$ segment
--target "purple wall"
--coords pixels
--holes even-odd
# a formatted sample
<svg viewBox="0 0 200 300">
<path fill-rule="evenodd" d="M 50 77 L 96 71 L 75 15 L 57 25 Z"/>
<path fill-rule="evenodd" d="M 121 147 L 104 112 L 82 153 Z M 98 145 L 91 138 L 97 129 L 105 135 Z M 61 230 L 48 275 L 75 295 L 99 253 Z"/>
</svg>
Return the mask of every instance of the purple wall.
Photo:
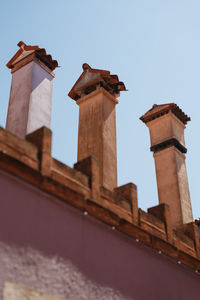
<svg viewBox="0 0 200 300">
<path fill-rule="evenodd" d="M 200 277 L 193 271 L 175 263 L 145 246 L 121 234 L 89 216 L 85 216 L 79 211 L 55 201 L 55 199 L 32 187 L 1 172 L 0 177 L 0 186 L 1 190 L 0 199 L 0 296 L 2 292 L 3 282 L 7 280 L 20 283 L 48 293 L 72 300 L 80 300 L 84 299 L 93 300 L 126 300 L 130 299 L 139 300 L 198 299 L 200 292 Z"/>
</svg>

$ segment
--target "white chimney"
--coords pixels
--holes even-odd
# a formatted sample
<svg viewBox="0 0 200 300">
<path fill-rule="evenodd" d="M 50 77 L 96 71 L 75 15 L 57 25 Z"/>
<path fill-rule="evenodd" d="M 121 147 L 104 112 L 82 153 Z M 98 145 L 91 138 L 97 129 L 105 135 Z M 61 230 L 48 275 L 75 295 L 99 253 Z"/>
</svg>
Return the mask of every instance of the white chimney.
<svg viewBox="0 0 200 300">
<path fill-rule="evenodd" d="M 57 61 L 52 59 L 51 55 L 47 55 L 45 49 L 42 49 L 37 46 L 29 46 L 22 42 L 19 42 L 18 45 L 20 48 L 10 61 L 8 62 L 7 67 L 11 69 L 12 79 L 9 104 L 7 116 L 6 129 L 20 137 L 23 138 L 29 133 L 43 126 L 50 128 L 51 120 L 52 96 L 53 80 L 55 76 L 53 71 L 58 65 Z"/>
</svg>

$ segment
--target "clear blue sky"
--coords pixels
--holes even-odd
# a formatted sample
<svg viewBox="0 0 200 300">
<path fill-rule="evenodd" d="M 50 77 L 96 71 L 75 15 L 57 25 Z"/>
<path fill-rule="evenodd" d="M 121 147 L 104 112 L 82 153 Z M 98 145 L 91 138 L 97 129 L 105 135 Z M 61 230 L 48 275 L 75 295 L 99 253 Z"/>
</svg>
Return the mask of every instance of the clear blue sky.
<svg viewBox="0 0 200 300">
<path fill-rule="evenodd" d="M 52 125 L 53 135 L 53 156 L 71 166 L 76 162 L 77 146 L 78 106 L 67 95 L 76 80 L 82 71 L 82 63 L 86 62 L 95 68 L 110 70 L 114 74 L 118 74 L 121 81 L 125 83 L 128 90 L 121 95 L 117 109 L 118 172 L 118 179 L 119 185 L 130 182 L 134 183 L 138 186 L 139 206 L 143 209 L 156 205 L 158 201 L 153 157 L 149 149 L 149 135 L 148 130 L 138 118 L 155 104 L 175 102 L 193 119 L 189 122 L 185 132 L 188 151 L 186 160 L 194 218 L 198 218 L 200 214 L 200 197 L 199 193 L 200 179 L 199 173 L 200 167 L 200 38 L 200 0 L 186 0 L 56 0 L 0 0 L 0 34 L 1 38 L 0 57 L 1 98 L 0 105 L 0 125 L 4 127 L 6 118 L 11 78 L 10 72 L 5 65 L 17 50 L 17 43 L 21 40 L 28 44 L 43 47 L 58 61 L 61 68 L 57 69 L 54 84 Z"/>
</svg>

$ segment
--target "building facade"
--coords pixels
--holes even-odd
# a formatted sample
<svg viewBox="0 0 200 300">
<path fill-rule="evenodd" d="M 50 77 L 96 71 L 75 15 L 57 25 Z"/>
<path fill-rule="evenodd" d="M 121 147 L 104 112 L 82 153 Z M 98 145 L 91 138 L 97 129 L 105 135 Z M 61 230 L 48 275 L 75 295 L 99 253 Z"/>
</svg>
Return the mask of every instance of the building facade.
<svg viewBox="0 0 200 300">
<path fill-rule="evenodd" d="M 116 75 L 111 75 L 109 71 L 93 69 L 87 64 L 83 64 L 83 72 L 68 95 L 79 105 L 78 158 L 72 169 L 53 158 L 51 154 L 52 133 L 50 129 L 52 80 L 54 76 L 53 72 L 58 64 L 44 50 L 36 46 L 28 46 L 20 42 L 20 49 L 7 65 L 12 71 L 12 83 L 6 129 L 0 128 L 0 184 L 1 188 L 0 205 L 0 300 L 38 300 L 55 299 L 78 300 L 86 299 L 93 300 L 117 300 L 198 299 L 200 292 L 200 251 L 198 225 L 193 221 L 185 163 L 184 129 L 189 118 L 176 104 L 155 105 L 140 119 L 149 127 L 151 139 L 151 149 L 154 153 L 159 196 L 159 204 L 145 212 L 137 206 L 137 188 L 132 182 L 122 186 L 117 186 L 117 171 L 115 109 L 120 92 L 126 90 L 125 86 Z M 19 103 L 21 109 L 16 109 Z"/>
</svg>

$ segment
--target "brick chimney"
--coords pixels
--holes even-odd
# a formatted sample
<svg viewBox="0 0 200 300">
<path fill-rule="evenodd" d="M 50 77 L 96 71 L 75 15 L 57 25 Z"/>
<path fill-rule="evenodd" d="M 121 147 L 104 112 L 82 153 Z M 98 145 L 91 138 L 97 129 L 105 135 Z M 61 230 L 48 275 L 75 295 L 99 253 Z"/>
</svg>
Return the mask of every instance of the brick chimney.
<svg viewBox="0 0 200 300">
<path fill-rule="evenodd" d="M 79 120 L 78 143 L 78 162 L 90 156 L 94 156 L 98 160 L 99 166 L 99 172 L 100 184 L 112 191 L 117 185 L 117 165 L 116 142 L 116 116 L 115 107 L 118 102 L 117 98 L 121 92 L 126 90 L 123 82 L 119 82 L 117 75 L 110 75 L 109 71 L 93 69 L 87 64 L 83 64 L 83 72 L 69 93 L 69 97 L 76 101 L 79 106 Z"/>
<path fill-rule="evenodd" d="M 185 160 L 185 154 L 187 150 L 185 146 L 184 133 L 185 126 L 190 119 L 175 103 L 169 103 L 171 104 L 155 105 L 140 118 L 146 125 L 149 129 L 150 133 L 151 149 L 154 153 L 158 192 L 159 202 L 168 204 L 170 208 L 173 227 L 176 227 L 185 223 L 188 223 L 193 221 L 192 211 L 190 197 Z"/>
<path fill-rule="evenodd" d="M 51 118 L 52 95 L 53 79 L 55 76 L 53 71 L 58 65 L 57 61 L 52 59 L 51 55 L 47 55 L 45 49 L 42 49 L 37 46 L 29 46 L 22 42 L 18 42 L 19 49 L 17 52 L 8 63 L 7 67 L 11 69 L 12 79 L 9 103 L 7 116 L 6 129 L 20 137 L 23 138 L 29 133 L 43 126 L 50 128 Z"/>
</svg>

